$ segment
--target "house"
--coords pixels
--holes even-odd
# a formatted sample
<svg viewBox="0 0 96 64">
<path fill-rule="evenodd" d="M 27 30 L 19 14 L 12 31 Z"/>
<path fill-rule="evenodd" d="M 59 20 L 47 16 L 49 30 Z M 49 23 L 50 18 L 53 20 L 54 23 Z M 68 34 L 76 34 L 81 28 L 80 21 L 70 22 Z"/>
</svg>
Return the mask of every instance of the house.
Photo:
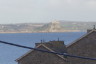
<svg viewBox="0 0 96 64">
<path fill-rule="evenodd" d="M 44 43 L 40 42 L 42 43 L 36 43 L 36 47 L 34 48 L 37 48 L 48 51 L 54 52 L 67 53 L 71 55 L 83 56 L 84 57 L 96 58 L 96 29 L 91 29 L 93 30 L 87 30 L 87 33 L 80 38 L 66 46 L 65 46 L 63 41 L 51 41 Z M 68 57 L 60 55 L 47 53 L 42 52 L 33 50 L 30 50 L 30 51 L 16 60 L 18 63 L 19 64 L 96 64 L 96 60 L 81 59 L 81 58 Z"/>
<path fill-rule="evenodd" d="M 74 55 L 81 56 L 85 57 L 96 58 L 96 30 L 94 29 L 92 30 L 87 30 L 87 34 L 83 35 L 83 36 L 72 43 L 68 45 L 67 46 L 67 50 L 70 55 Z M 69 57 L 68 60 L 70 60 L 71 64 L 96 64 L 96 60 L 89 60 L 85 59 L 75 58 Z"/>
<path fill-rule="evenodd" d="M 63 55 L 52 54 L 44 52 L 42 52 L 34 50 L 30 50 L 30 51 L 16 60 L 18 63 L 19 64 L 68 64 L 68 62 L 66 58 L 67 57 L 61 56 Z M 36 43 L 36 47 L 34 48 L 36 48 L 48 51 L 54 52 L 67 53 L 67 51 L 66 46 L 65 46 L 63 41 L 49 41 L 51 42 L 41 43 Z"/>
</svg>

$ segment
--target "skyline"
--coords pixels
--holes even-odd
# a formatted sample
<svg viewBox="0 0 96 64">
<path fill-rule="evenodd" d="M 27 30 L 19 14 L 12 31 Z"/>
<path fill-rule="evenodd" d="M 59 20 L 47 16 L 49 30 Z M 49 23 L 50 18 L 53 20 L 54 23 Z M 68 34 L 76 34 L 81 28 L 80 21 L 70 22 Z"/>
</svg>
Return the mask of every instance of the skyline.
<svg viewBox="0 0 96 64">
<path fill-rule="evenodd" d="M 96 21 L 96 17 L 95 19 L 96 13 L 96 1 L 94 0 L 45 0 L 47 1 L 43 0 L 26 0 L 28 1 L 24 0 L 0 0 L 0 24 L 8 24 L 12 23 L 10 24 L 19 23 L 46 23 L 56 20 L 61 20 L 76 21 Z"/>
</svg>

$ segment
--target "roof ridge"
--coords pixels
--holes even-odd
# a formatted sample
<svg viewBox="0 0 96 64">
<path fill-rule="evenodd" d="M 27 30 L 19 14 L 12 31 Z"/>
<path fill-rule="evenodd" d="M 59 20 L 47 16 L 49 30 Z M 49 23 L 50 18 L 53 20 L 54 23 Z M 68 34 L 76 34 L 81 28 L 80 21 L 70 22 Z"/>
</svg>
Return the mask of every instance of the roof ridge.
<svg viewBox="0 0 96 64">
<path fill-rule="evenodd" d="M 53 52 L 56 52 L 45 45 L 43 44 L 41 44 L 49 50 Z M 60 55 L 56 54 L 58 56 L 65 60 L 67 60 L 65 58 Z"/>
<path fill-rule="evenodd" d="M 93 32 L 96 31 L 96 30 L 94 30 L 90 31 L 90 32 L 85 34 L 76 40 L 66 46 L 67 48 L 74 44 L 78 41 L 79 41 Z"/>
</svg>

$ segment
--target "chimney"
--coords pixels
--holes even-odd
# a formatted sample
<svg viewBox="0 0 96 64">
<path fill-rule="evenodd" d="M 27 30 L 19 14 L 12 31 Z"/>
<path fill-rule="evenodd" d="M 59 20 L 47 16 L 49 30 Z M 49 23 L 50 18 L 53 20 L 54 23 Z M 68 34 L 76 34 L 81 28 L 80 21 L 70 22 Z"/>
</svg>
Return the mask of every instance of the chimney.
<svg viewBox="0 0 96 64">
<path fill-rule="evenodd" d="M 58 41 L 60 40 L 56 41 L 50 41 L 49 43 L 56 45 L 64 45 L 64 41 Z"/>
<path fill-rule="evenodd" d="M 52 44 L 56 46 L 57 45 L 64 45 L 64 41 L 61 41 L 57 40 L 59 41 L 55 41 L 43 42 L 41 39 L 41 43 L 35 43 L 35 46 L 37 46 L 41 44 Z"/>
</svg>

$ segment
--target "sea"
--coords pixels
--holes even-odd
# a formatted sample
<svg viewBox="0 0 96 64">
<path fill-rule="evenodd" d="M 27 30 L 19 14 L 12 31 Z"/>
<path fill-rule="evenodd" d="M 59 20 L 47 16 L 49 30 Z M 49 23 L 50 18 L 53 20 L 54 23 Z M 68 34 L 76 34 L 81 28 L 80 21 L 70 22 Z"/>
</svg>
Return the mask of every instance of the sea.
<svg viewBox="0 0 96 64">
<path fill-rule="evenodd" d="M 57 33 L 4 33 L 0 34 L 0 41 L 3 41 L 16 44 L 22 45 L 30 47 L 35 47 L 35 43 L 41 43 L 41 40 L 45 41 L 43 42 L 54 41 L 58 41 L 59 38 L 60 41 L 64 41 L 65 45 L 67 45 L 71 43 L 75 40 L 81 37 L 85 34 L 87 33 L 85 32 L 59 32 Z M 22 48 L 14 46 L 9 45 L 1 43 L 0 44 L 0 64 L 18 64 L 15 60 L 24 54 L 30 50 L 28 49 Z"/>
</svg>

